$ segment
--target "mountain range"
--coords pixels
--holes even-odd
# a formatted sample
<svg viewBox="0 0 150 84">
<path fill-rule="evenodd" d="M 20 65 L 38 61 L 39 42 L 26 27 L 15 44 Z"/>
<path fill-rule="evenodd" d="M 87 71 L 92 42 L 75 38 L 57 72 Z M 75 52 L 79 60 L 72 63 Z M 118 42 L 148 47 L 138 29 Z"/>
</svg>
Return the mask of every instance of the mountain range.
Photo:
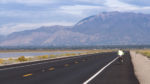
<svg viewBox="0 0 150 84">
<path fill-rule="evenodd" d="M 19 32 L 15 32 L 6 36 L 0 36 L 0 46 L 71 46 L 90 45 L 141 45 L 145 45 L 150 44 L 150 36 L 149 38 L 150 32 L 150 14 L 135 13 L 125 12 L 102 12 L 102 13 L 85 18 L 80 21 L 74 25 L 72 26 L 62 26 L 58 25 L 47 27 L 43 27 L 45 26 L 32 30 L 27 30 Z"/>
</svg>

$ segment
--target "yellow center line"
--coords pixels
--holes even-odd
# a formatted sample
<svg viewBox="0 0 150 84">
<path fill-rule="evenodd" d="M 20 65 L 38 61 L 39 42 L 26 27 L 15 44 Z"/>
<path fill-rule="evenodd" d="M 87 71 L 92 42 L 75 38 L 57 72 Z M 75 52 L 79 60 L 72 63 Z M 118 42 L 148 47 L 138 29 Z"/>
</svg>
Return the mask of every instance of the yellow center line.
<svg viewBox="0 0 150 84">
<path fill-rule="evenodd" d="M 70 65 L 68 64 L 63 65 L 66 67 Z"/>
<path fill-rule="evenodd" d="M 80 62 L 76 61 L 75 60 L 75 64 L 78 64 Z"/>
<path fill-rule="evenodd" d="M 56 70 L 54 69 L 56 68 L 52 67 L 48 69 L 51 71 Z"/>
<path fill-rule="evenodd" d="M 27 77 L 33 75 L 32 73 L 28 74 L 23 75 L 23 77 Z"/>
</svg>

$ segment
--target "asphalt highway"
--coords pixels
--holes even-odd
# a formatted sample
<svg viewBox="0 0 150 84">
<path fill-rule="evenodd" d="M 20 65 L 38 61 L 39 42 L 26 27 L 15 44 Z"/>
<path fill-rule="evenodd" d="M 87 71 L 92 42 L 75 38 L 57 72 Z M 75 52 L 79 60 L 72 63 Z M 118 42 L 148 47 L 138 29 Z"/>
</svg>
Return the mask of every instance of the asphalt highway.
<svg viewBox="0 0 150 84">
<path fill-rule="evenodd" d="M 134 74 L 133 68 L 130 57 L 129 52 L 126 53 L 124 57 L 124 63 L 122 64 L 118 63 L 118 60 L 115 60 L 117 57 L 117 56 L 116 52 L 110 52 L 108 53 L 100 53 L 87 55 L 71 57 L 57 59 L 41 61 L 37 62 L 25 63 L 13 65 L 6 66 L 0 67 L 0 84 L 82 84 L 86 81 L 96 73 L 103 68 L 113 60 L 114 60 L 112 63 L 99 74 L 97 76 L 87 83 L 88 84 L 139 84 L 139 83 Z"/>
</svg>

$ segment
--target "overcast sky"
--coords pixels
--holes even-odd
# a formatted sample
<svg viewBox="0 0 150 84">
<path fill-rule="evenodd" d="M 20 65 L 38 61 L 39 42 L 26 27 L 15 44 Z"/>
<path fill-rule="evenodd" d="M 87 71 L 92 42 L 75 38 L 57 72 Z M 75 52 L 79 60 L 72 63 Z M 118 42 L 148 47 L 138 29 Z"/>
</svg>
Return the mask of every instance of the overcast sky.
<svg viewBox="0 0 150 84">
<path fill-rule="evenodd" d="M 0 34 L 5 35 L 9 34 L 13 32 L 25 30 L 33 29 L 37 28 L 41 26 L 62 25 L 69 25 L 69 26 L 74 24 L 80 20 L 86 17 L 97 14 L 101 12 L 118 11 L 123 12 L 127 12 L 146 13 L 150 13 L 150 0 L 0 0 Z"/>
</svg>

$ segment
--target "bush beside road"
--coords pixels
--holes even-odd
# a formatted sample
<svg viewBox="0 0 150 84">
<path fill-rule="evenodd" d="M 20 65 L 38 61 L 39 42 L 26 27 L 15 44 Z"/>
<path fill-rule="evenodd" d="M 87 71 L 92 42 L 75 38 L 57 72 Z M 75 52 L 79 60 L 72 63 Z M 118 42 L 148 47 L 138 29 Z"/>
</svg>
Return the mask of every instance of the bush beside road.
<svg viewBox="0 0 150 84">
<path fill-rule="evenodd" d="M 150 57 L 150 50 L 137 50 L 136 52 L 148 57 L 149 59 Z"/>
<path fill-rule="evenodd" d="M 42 60 L 53 59 L 65 57 L 74 56 L 78 56 L 82 55 L 91 54 L 104 52 L 108 52 L 117 51 L 115 50 L 81 50 L 80 53 L 71 53 L 68 51 L 69 52 L 64 51 L 67 53 L 60 54 L 56 54 L 58 55 L 54 54 L 49 55 L 35 56 L 26 56 L 28 57 L 24 56 L 16 57 L 4 58 L 0 58 L 0 65 L 4 65 L 13 64 L 25 62 L 39 61 Z M 73 52 L 73 51 L 74 50 L 70 51 Z"/>
<path fill-rule="evenodd" d="M 10 58 L 0 58 L 0 63 L 1 65 L 12 64 L 18 63 L 27 62 L 38 61 L 48 59 L 53 59 L 58 57 L 71 56 L 80 55 L 75 53 L 71 53 L 67 54 L 68 53 L 64 54 L 54 55 L 49 55 L 35 56 L 31 56 L 27 57 L 23 56 Z"/>
</svg>

